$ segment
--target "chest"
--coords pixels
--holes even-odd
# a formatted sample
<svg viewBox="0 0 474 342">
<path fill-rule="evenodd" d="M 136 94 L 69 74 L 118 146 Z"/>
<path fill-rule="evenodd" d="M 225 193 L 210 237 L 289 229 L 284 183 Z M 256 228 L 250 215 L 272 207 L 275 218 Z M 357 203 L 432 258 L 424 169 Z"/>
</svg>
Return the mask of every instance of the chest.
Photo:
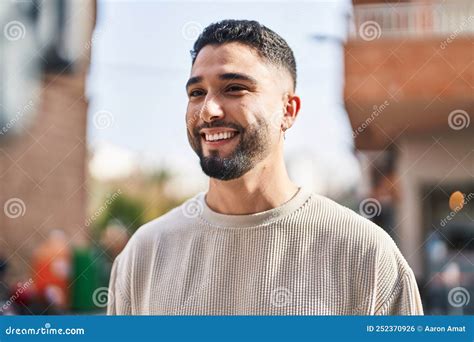
<svg viewBox="0 0 474 342">
<path fill-rule="evenodd" d="M 224 239 L 216 236 L 176 245 L 172 250 L 162 245 L 148 260 L 145 271 L 143 264 L 140 271 L 147 275 L 144 281 L 137 282 L 134 287 L 139 289 L 133 299 L 137 313 L 156 315 L 329 315 L 341 315 L 355 313 L 363 314 L 366 309 L 367 296 L 359 295 L 355 285 L 351 284 L 350 270 L 344 270 L 344 261 L 338 259 L 334 252 L 304 239 L 293 239 L 287 236 L 283 239 L 266 239 L 234 237 Z"/>
</svg>

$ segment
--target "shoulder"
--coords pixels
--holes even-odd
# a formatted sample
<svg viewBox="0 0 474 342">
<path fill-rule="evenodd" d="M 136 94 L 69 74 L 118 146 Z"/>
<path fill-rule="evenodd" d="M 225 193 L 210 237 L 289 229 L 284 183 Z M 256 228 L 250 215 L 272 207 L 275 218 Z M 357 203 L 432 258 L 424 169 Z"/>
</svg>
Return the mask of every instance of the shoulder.
<svg viewBox="0 0 474 342">
<path fill-rule="evenodd" d="M 310 213 L 312 224 L 317 225 L 319 229 L 330 231 L 335 237 L 342 238 L 352 238 L 370 243 L 376 241 L 386 242 L 391 239 L 387 233 L 383 229 L 364 217 L 352 210 L 324 196 L 316 194 L 312 194 L 307 204 L 308 208 L 307 210 L 312 212 Z"/>
<path fill-rule="evenodd" d="M 412 283 L 415 282 L 413 272 L 395 242 L 386 231 L 366 218 L 326 197 L 313 194 L 309 204 L 314 213 L 313 224 L 318 235 L 322 239 L 327 253 L 331 253 L 343 265 L 350 265 L 354 271 L 370 277 L 377 286 L 377 306 L 383 305 L 394 291 L 402 286 L 407 279 Z"/>
<path fill-rule="evenodd" d="M 391 264 L 396 267 L 409 268 L 406 262 L 394 241 L 386 231 L 374 223 L 350 209 L 326 197 L 316 194 L 312 194 L 308 204 L 308 210 L 312 212 L 311 225 L 319 232 L 328 239 L 330 244 L 336 244 L 345 250 L 349 253 L 369 257 L 374 262 L 388 265 Z"/>
</svg>

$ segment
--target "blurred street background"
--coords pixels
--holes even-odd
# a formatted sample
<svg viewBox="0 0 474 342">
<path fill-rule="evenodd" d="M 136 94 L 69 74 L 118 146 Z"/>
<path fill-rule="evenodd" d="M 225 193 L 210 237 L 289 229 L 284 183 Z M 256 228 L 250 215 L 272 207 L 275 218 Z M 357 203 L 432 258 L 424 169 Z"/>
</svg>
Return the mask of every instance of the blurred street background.
<svg viewBox="0 0 474 342">
<path fill-rule="evenodd" d="M 474 315 L 474 236 L 474 4 L 471 0 L 364 1 L 337 0 L 315 1 L 220 1 L 2 0 L 0 10 L 0 315 L 65 314 L 104 314 L 108 298 L 107 286 L 112 262 L 137 228 L 207 188 L 207 180 L 186 138 L 185 115 L 187 100 L 184 85 L 190 73 L 192 44 L 206 25 L 224 19 L 255 19 L 282 35 L 294 51 L 298 68 L 298 93 L 302 99 L 302 109 L 294 127 L 286 134 L 285 157 L 292 180 L 333 199 L 380 225 L 392 236 L 416 275 L 426 315 Z"/>
</svg>

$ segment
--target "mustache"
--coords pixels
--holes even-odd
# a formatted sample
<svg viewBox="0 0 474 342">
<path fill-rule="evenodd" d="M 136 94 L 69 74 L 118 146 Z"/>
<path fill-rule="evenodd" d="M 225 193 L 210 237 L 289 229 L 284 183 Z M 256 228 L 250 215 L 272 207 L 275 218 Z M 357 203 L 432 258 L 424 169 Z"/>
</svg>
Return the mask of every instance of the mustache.
<svg viewBox="0 0 474 342">
<path fill-rule="evenodd" d="M 231 128 L 238 131 L 239 133 L 243 133 L 245 130 L 242 126 L 234 123 L 228 122 L 222 120 L 219 120 L 208 123 L 205 123 L 201 125 L 196 127 L 193 129 L 193 133 L 196 137 L 200 135 L 200 130 L 201 130 L 205 128 L 211 129 L 209 128 L 215 128 L 222 127 Z"/>
</svg>

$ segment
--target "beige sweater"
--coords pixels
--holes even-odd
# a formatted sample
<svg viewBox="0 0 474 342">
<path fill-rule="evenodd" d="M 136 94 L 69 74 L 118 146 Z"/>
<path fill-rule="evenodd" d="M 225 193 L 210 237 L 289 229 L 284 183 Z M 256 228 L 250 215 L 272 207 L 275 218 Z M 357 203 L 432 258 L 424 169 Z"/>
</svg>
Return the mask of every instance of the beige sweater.
<svg viewBox="0 0 474 342">
<path fill-rule="evenodd" d="M 214 212 L 206 204 L 202 193 L 161 217 L 146 224 L 135 233 L 124 250 L 114 262 L 110 283 L 108 314 L 135 315 L 422 315 L 423 311 L 416 282 L 412 271 L 391 238 L 379 227 L 348 209 L 322 196 L 301 189 L 292 199 L 280 207 L 253 215 L 225 215 Z"/>
</svg>

